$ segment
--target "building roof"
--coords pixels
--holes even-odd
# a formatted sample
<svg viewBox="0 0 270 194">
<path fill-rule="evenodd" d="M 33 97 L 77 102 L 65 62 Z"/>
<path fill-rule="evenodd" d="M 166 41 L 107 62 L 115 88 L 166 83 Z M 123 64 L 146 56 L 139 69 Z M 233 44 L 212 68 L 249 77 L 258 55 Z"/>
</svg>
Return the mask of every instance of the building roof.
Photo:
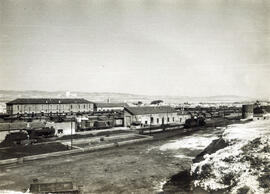
<svg viewBox="0 0 270 194">
<path fill-rule="evenodd" d="M 141 115 L 150 114 L 167 113 L 177 113 L 177 111 L 173 108 L 169 106 L 146 106 L 142 107 L 125 107 L 125 110 L 131 114 L 134 115 Z"/>
<path fill-rule="evenodd" d="M 128 104 L 126 103 L 95 103 L 96 107 L 101 108 L 105 108 L 120 107 L 128 107 Z"/>
<path fill-rule="evenodd" d="M 91 102 L 85 99 L 81 98 L 18 98 L 16 99 L 11 101 L 7 103 L 7 105 L 22 104 L 82 104 L 80 103 L 86 104 L 91 103 Z"/>
</svg>

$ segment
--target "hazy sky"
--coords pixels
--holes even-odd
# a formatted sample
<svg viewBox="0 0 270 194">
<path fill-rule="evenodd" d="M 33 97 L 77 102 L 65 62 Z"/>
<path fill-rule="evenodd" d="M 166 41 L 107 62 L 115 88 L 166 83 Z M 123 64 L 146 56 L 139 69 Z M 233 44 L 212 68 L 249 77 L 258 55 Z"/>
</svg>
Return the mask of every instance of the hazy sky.
<svg viewBox="0 0 270 194">
<path fill-rule="evenodd" d="M 156 95 L 205 96 L 230 94 L 256 97 L 265 96 L 270 97 L 270 0 L 117 0 L 0 0 L 0 89 L 21 90 L 63 90 L 97 92 L 119 92 Z"/>
</svg>

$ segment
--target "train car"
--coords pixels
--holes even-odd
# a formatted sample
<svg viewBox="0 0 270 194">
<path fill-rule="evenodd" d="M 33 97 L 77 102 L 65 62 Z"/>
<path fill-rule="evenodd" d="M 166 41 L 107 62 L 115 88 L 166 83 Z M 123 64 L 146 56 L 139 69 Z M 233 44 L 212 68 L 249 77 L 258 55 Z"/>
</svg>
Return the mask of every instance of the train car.
<svg viewBox="0 0 270 194">
<path fill-rule="evenodd" d="M 196 118 L 191 118 L 186 120 L 184 126 L 186 128 L 196 127 L 203 126 L 205 125 L 205 121 L 203 117 L 200 117 Z"/>
<path fill-rule="evenodd" d="M 44 128 L 32 129 L 27 130 L 27 131 L 29 135 L 30 139 L 36 139 L 40 138 L 45 137 L 45 138 L 52 137 L 55 135 L 55 129 L 52 127 L 42 127 Z"/>
<path fill-rule="evenodd" d="M 99 129 L 106 129 L 111 128 L 116 126 L 115 119 L 113 117 L 103 116 L 92 116 L 87 119 L 84 119 L 76 120 L 76 130 L 79 131 L 83 131 Z M 119 124 L 121 125 L 123 124 L 121 123 Z M 118 124 L 120 123 L 116 123 Z"/>
<path fill-rule="evenodd" d="M 94 124 L 94 129 L 103 129 L 112 128 L 114 126 L 113 121 L 109 120 L 105 120 L 107 121 L 95 121 Z"/>
</svg>

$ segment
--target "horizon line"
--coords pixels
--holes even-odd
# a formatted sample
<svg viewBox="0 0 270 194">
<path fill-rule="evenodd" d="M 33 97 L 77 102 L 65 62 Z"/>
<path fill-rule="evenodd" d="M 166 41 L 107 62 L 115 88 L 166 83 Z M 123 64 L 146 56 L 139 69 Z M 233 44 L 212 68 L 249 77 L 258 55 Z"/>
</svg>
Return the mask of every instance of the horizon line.
<svg viewBox="0 0 270 194">
<path fill-rule="evenodd" d="M 192 98 L 205 98 L 224 97 L 234 97 L 249 98 L 256 99 L 260 98 L 261 99 L 266 98 L 270 98 L 270 97 L 263 96 L 259 97 L 239 95 L 233 94 L 222 94 L 218 95 L 202 96 L 184 95 L 183 96 L 179 95 L 168 95 L 150 94 L 142 94 L 136 93 L 118 92 L 94 92 L 86 91 L 60 90 L 50 90 L 52 91 L 46 90 L 23 90 L 5 89 L 1 89 L 0 91 L 11 92 L 44 92 L 51 93 L 58 92 L 62 92 L 81 93 L 87 93 L 91 94 L 95 93 L 100 94 L 113 94 L 132 95 L 142 96 L 157 97 L 161 97 L 178 98 L 182 97 L 181 98 L 185 97 Z"/>
</svg>

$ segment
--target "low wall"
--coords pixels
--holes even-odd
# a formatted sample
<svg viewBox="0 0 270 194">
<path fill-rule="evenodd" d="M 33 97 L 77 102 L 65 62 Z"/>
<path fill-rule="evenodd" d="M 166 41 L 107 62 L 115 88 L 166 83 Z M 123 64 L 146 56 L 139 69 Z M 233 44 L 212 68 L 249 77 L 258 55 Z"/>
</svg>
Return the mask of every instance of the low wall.
<svg viewBox="0 0 270 194">
<path fill-rule="evenodd" d="M 151 136 L 147 137 L 143 139 L 138 139 L 123 141 L 118 143 L 119 146 L 131 144 L 136 143 L 143 142 L 148 140 L 152 140 L 153 138 L 154 137 Z"/>
<path fill-rule="evenodd" d="M 144 128 L 139 128 L 135 129 L 138 130 L 139 134 L 147 134 L 159 132 L 163 131 L 176 130 L 184 129 L 184 125 L 175 125 L 177 126 L 172 126 L 166 127 L 164 128 L 160 126 L 151 128 L 151 130 L 149 127 L 147 128 L 148 127 Z"/>
<path fill-rule="evenodd" d="M 14 158 L 10 159 L 0 160 L 0 165 L 4 165 L 18 163 L 18 158 Z"/>
<path fill-rule="evenodd" d="M 23 157 L 23 161 L 29 161 L 33 160 L 42 159 L 50 157 L 55 157 L 59 156 L 72 154 L 77 153 L 78 153 L 82 150 L 77 149 L 73 149 L 73 150 L 62 151 L 49 153 L 45 154 L 34 155 L 32 156 L 27 156 Z"/>
<path fill-rule="evenodd" d="M 120 139 L 132 137 L 134 136 L 135 137 L 139 135 L 135 134 L 124 134 L 122 135 L 105 136 L 104 136 L 85 138 L 77 139 L 73 139 L 73 145 L 87 143 L 96 142 L 100 141 L 101 137 L 104 141 L 109 140 Z M 70 145 L 70 140 L 59 140 L 56 142 L 60 142 L 61 143 Z"/>
</svg>

